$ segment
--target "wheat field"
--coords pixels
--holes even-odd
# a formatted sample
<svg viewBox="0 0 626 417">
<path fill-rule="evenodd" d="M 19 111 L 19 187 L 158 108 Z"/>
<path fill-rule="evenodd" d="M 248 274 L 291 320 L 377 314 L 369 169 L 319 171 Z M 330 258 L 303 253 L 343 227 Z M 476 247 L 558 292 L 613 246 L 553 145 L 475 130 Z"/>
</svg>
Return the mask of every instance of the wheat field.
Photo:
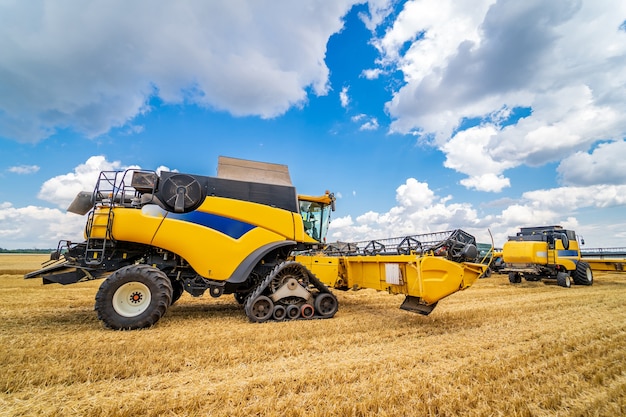
<svg viewBox="0 0 626 417">
<path fill-rule="evenodd" d="M 594 286 L 565 288 L 538 282 L 510 286 L 505 276 L 495 275 L 441 301 L 432 314 L 426 317 L 398 309 L 403 297 L 370 290 L 336 292 L 341 306 L 334 319 L 252 324 L 232 296 L 193 298 L 186 293 L 152 329 L 127 332 L 104 330 L 92 309 L 99 281 L 69 285 L 42 285 L 40 280 L 23 280 L 22 273 L 38 268 L 42 256 L 0 255 L 0 416 L 496 416 L 626 416 L 626 274 L 595 274 Z"/>
</svg>

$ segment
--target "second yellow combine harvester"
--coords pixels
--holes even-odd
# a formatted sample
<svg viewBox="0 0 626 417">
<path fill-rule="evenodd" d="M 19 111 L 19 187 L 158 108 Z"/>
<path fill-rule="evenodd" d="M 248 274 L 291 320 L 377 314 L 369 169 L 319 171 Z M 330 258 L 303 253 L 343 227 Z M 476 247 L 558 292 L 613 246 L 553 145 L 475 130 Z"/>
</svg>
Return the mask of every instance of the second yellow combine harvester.
<svg viewBox="0 0 626 417">
<path fill-rule="evenodd" d="M 440 299 L 472 284 L 487 267 L 473 263 L 478 253 L 474 238 L 461 230 L 446 232 L 427 240 L 411 237 L 395 245 L 373 241 L 365 245 L 353 244 L 347 252 L 322 254 L 335 197 L 329 192 L 317 197 L 297 195 L 286 166 L 220 157 L 217 177 L 178 173 L 137 170 L 101 172 L 93 192 L 81 192 L 67 210 L 87 217 L 83 243 L 62 241 L 42 269 L 26 274 L 25 278 L 42 278 L 44 283 L 68 284 L 99 278 L 105 278 L 96 295 L 95 310 L 106 327 L 114 329 L 135 329 L 153 326 L 185 291 L 197 298 L 208 291 L 213 298 L 232 293 L 251 321 L 327 318 L 334 317 L 339 302 L 329 287 L 344 289 L 355 287 L 375 288 L 407 296 L 402 308 L 428 314 Z"/>
</svg>

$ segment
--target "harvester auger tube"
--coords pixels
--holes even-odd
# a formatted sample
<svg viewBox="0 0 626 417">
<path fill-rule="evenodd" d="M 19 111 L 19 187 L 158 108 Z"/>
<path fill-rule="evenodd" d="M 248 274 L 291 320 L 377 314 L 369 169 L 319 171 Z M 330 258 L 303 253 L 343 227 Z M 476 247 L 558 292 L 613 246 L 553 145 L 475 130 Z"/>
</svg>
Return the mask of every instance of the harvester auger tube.
<svg viewBox="0 0 626 417">
<path fill-rule="evenodd" d="M 303 265 L 294 261 L 287 261 L 279 264 L 256 287 L 245 300 L 244 306 L 246 314 L 252 322 L 265 322 L 271 320 L 275 321 L 299 319 L 313 319 L 330 318 L 334 316 L 338 308 L 338 303 L 337 299 L 324 284 Z"/>
</svg>

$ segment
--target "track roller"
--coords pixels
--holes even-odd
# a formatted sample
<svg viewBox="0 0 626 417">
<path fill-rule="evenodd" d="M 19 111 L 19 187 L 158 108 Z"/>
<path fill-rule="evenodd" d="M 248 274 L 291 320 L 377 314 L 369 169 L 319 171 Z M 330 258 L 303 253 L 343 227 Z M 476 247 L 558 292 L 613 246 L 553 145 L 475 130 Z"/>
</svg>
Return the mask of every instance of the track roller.
<svg viewBox="0 0 626 417">
<path fill-rule="evenodd" d="M 288 319 L 297 319 L 300 315 L 300 308 L 296 305 L 292 304 L 287 307 L 286 311 L 286 315 Z"/>
<path fill-rule="evenodd" d="M 312 305 L 309 304 L 305 304 L 301 306 L 300 313 L 301 316 L 306 319 L 310 319 L 313 318 L 314 314 L 314 309 Z"/>
</svg>

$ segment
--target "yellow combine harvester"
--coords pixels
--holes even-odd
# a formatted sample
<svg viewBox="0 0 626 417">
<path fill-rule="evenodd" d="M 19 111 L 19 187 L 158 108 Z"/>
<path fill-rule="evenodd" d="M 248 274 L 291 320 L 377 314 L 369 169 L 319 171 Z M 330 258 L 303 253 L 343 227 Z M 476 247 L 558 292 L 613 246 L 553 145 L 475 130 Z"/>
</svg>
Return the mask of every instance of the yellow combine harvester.
<svg viewBox="0 0 626 417">
<path fill-rule="evenodd" d="M 560 226 L 546 226 L 544 227 L 524 227 L 514 236 L 510 236 L 507 242 L 503 245 L 502 256 L 505 265 L 499 272 L 509 274 L 509 281 L 514 284 L 520 283 L 523 278 L 529 281 L 537 281 L 545 279 L 555 279 L 558 285 L 569 288 L 573 282 L 578 285 L 593 285 L 593 274 L 588 262 L 581 259 L 580 247 L 575 231 L 564 229 Z"/>
<path fill-rule="evenodd" d="M 263 322 L 269 320 L 331 318 L 336 312 L 339 304 L 327 285 L 341 288 L 326 270 L 323 282 L 316 277 L 317 266 L 312 258 L 293 257 L 297 253 L 309 253 L 323 248 L 335 197 L 329 192 L 317 197 L 297 195 L 286 166 L 220 157 L 217 177 L 177 173 L 136 170 L 101 172 L 93 192 L 80 192 L 67 211 L 86 216 L 85 242 L 77 243 L 63 240 L 42 269 L 26 274 L 25 278 L 42 278 L 44 283 L 68 284 L 105 277 L 96 295 L 95 311 L 106 327 L 117 329 L 145 328 L 155 324 L 185 291 L 196 297 L 208 292 L 213 298 L 232 293 L 252 322 Z M 385 275 L 385 286 L 369 265 L 379 265 L 376 254 L 337 261 L 337 273 L 350 283 L 407 294 L 406 308 L 415 310 L 434 305 L 438 299 L 467 286 L 483 271 L 479 267 L 467 262 L 475 250 L 471 236 L 463 234 L 463 247 L 452 246 L 453 240 L 447 239 L 448 245 L 428 251 L 414 251 L 385 262 L 385 270 L 394 271 Z M 457 251 L 464 251 L 462 259 L 457 256 Z"/>
</svg>

